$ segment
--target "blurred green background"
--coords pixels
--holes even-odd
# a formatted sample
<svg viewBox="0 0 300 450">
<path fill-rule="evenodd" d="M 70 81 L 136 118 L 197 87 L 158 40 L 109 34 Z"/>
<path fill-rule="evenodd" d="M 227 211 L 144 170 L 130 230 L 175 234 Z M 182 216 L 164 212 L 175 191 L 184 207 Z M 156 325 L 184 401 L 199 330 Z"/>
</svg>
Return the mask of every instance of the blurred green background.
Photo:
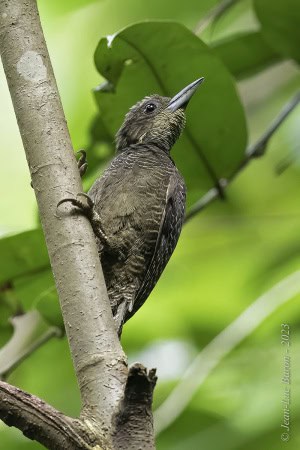
<svg viewBox="0 0 300 450">
<path fill-rule="evenodd" d="M 297 107 L 273 137 L 264 156 L 251 162 L 228 188 L 225 201 L 215 202 L 185 225 L 177 248 L 156 288 L 144 306 L 124 328 L 122 341 L 131 363 L 138 360 L 149 367 L 157 366 L 159 379 L 154 401 L 155 408 L 163 402 L 199 352 L 257 298 L 286 276 L 298 270 L 300 265 L 300 220 L 299 199 L 300 177 L 300 107 Z M 104 81 L 95 68 L 93 56 L 100 39 L 136 22 L 147 20 L 171 20 L 197 31 L 202 40 L 219 56 L 232 74 L 231 83 L 235 84 L 245 112 L 249 144 L 259 137 L 284 105 L 300 88 L 299 62 L 300 4 L 295 0 L 276 0 L 238 1 L 216 21 L 200 28 L 202 21 L 218 2 L 211 0 L 187 0 L 143 1 L 139 0 L 51 1 L 39 0 L 39 5 L 42 22 L 75 150 L 84 147 L 90 151 L 91 170 L 85 181 L 87 187 L 112 149 L 105 140 L 91 144 L 91 124 L 98 110 L 92 89 Z M 296 295 L 272 314 L 244 341 L 222 360 L 199 388 L 183 413 L 156 438 L 158 450 L 204 449 L 215 450 L 280 449 L 286 446 L 291 450 L 300 449 L 300 433 L 298 425 L 300 417 L 300 328 L 300 295 Z M 2 163 L 0 167 L 1 216 L 0 231 L 2 237 L 36 228 L 38 224 L 34 193 L 30 186 L 29 174 L 3 70 L 0 65 L 0 147 Z M 53 339 L 36 351 L 9 376 L 8 381 L 42 398 L 71 416 L 79 413 L 79 397 L 66 339 Z M 284 348 L 281 344 L 281 323 L 289 324 L 291 332 L 291 370 L 292 378 L 291 429 L 289 442 L 281 442 L 284 386 L 282 382 Z M 40 445 L 27 439 L 17 430 L 0 423 L 0 447 L 4 449 L 38 449 Z M 204 95 L 201 109 L 201 92 L 196 106 L 201 137 L 201 117 L 204 122 L 215 116 L 220 126 L 228 120 L 226 112 L 209 108 L 210 94 Z M 8 321 L 9 311 L 18 309 L 4 295 L 0 300 L 0 340 L 1 346 L 11 337 L 12 329 Z M 246 134 L 241 135 L 244 120 L 240 112 L 241 125 L 235 130 L 233 124 L 228 131 L 234 148 L 239 147 L 235 163 L 241 160 L 244 151 Z M 24 292 L 24 298 L 15 300 L 30 309 L 29 297 L 33 303 L 40 294 L 34 287 L 22 290 L 22 279 L 15 282 L 17 296 Z M 249 50 L 240 37 L 262 30 L 265 40 Z M 18 256 L 18 249 L 12 247 L 11 253 L 0 255 L 0 272 L 5 272 L 9 255 L 14 253 L 14 261 L 21 269 L 25 258 Z M 215 143 L 220 156 L 226 163 L 226 152 L 230 153 L 228 142 L 222 148 L 222 135 Z M 184 136 L 175 153 L 183 165 Z M 186 167 L 185 177 L 196 185 L 195 175 Z M 29 259 L 40 250 L 28 243 Z M 130 106 L 132 93 L 128 93 L 121 107 Z M 114 106 L 123 98 L 117 89 Z M 210 78 L 201 89 L 209 93 Z M 176 84 L 183 87 L 186 80 L 179 79 Z M 114 94 L 108 94 L 104 108 Z M 184 63 L 179 60 L 178 64 L 184 73 Z M 232 113 L 228 104 L 228 116 Z M 206 192 L 202 184 L 200 192 Z"/>
</svg>

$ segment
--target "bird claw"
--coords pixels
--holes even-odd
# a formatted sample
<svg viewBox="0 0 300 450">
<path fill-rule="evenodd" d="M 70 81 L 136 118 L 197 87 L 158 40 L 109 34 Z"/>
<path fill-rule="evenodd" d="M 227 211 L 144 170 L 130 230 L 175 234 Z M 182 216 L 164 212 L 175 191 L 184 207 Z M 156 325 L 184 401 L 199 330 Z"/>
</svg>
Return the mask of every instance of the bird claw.
<svg viewBox="0 0 300 450">
<path fill-rule="evenodd" d="M 76 154 L 80 153 L 81 155 L 77 162 L 77 164 L 80 176 L 82 178 L 86 171 L 88 167 L 88 165 L 86 155 L 86 151 L 82 149 L 76 152 L 78 153 Z"/>
<path fill-rule="evenodd" d="M 89 195 L 83 192 L 79 192 L 77 195 L 77 196 L 81 196 L 85 198 L 87 200 L 87 204 L 90 209 L 93 209 L 94 207 L 94 202 Z"/>
<path fill-rule="evenodd" d="M 81 192 L 76 195 L 76 197 L 80 196 L 85 198 L 88 204 L 86 204 L 76 198 L 68 198 L 63 199 L 58 202 L 57 209 L 61 204 L 69 202 L 74 206 L 78 208 L 80 212 L 86 216 L 89 220 L 92 226 L 94 233 L 101 241 L 104 245 L 109 246 L 108 239 L 102 228 L 101 220 L 98 214 L 94 208 L 94 203 L 90 196 L 85 193 Z"/>
<path fill-rule="evenodd" d="M 79 192 L 76 197 L 81 196 L 87 199 L 87 204 L 85 204 L 81 201 L 76 198 L 65 198 L 59 201 L 57 205 L 57 208 L 64 203 L 66 203 L 70 202 L 73 206 L 77 207 L 80 211 L 88 217 L 92 217 L 91 216 L 94 206 L 94 202 L 87 194 Z"/>
</svg>

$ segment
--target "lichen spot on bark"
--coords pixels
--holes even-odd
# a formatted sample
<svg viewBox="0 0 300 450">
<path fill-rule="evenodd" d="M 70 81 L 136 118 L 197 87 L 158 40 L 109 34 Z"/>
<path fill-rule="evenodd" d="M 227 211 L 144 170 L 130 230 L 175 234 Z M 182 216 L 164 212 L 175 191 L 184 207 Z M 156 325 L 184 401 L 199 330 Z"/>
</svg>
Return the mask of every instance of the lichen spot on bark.
<svg viewBox="0 0 300 450">
<path fill-rule="evenodd" d="M 20 75 L 26 80 L 35 83 L 43 81 L 47 79 L 47 70 L 43 62 L 42 58 L 37 52 L 33 51 L 26 51 L 19 60 L 17 64 L 17 70 Z"/>
</svg>

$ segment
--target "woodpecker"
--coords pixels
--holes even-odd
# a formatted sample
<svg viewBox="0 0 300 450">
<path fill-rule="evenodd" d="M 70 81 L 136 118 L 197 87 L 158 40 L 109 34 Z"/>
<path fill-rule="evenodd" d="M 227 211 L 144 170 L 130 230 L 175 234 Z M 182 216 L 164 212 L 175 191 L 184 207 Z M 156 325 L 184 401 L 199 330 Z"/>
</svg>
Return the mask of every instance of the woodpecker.
<svg viewBox="0 0 300 450">
<path fill-rule="evenodd" d="M 123 324 L 134 315 L 146 300 L 160 277 L 176 246 L 184 222 L 186 191 L 185 182 L 170 155 L 170 151 L 183 130 L 185 125 L 185 108 L 204 78 L 200 78 L 187 86 L 172 98 L 155 95 L 147 96 L 132 107 L 126 115 L 123 123 L 116 136 L 116 154 L 102 176 L 96 180 L 87 194 L 77 194 L 85 197 L 84 201 L 74 198 L 63 199 L 59 203 L 70 202 L 89 218 L 95 235 L 111 306 L 118 333 L 121 335 Z M 81 174 L 87 166 L 82 157 L 79 165 Z"/>
</svg>

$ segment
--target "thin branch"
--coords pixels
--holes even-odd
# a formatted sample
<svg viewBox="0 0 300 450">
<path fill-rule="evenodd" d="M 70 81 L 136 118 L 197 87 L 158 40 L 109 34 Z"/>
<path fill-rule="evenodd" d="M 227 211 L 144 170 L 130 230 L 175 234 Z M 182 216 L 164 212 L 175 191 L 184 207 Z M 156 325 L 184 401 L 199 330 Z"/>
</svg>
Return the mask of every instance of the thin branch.
<svg viewBox="0 0 300 450">
<path fill-rule="evenodd" d="M 224 191 L 226 188 L 253 159 L 258 158 L 264 155 L 267 149 L 267 145 L 274 134 L 290 114 L 297 106 L 300 102 L 300 92 L 298 92 L 282 109 L 279 114 L 263 134 L 257 141 L 246 149 L 245 157 L 237 168 L 228 179 L 222 179 L 219 181 Z M 191 207 L 187 213 L 185 219 L 185 223 L 189 220 L 218 198 L 219 198 L 219 189 L 215 188 L 211 189 L 193 205 Z"/>
<path fill-rule="evenodd" d="M 210 9 L 206 15 L 202 18 L 200 20 L 196 25 L 194 29 L 194 34 L 198 35 L 211 23 L 215 23 L 226 11 L 236 4 L 239 0 L 223 0 L 215 5 L 212 9 Z"/>
<path fill-rule="evenodd" d="M 62 335 L 62 331 L 57 327 L 47 325 L 40 314 L 36 309 L 12 318 L 11 322 L 14 328 L 13 334 L 11 338 L 0 350 L 0 379 L 4 379 L 23 361 L 42 345 L 54 337 L 59 337 Z"/>
<path fill-rule="evenodd" d="M 113 417 L 123 396 L 127 378 L 127 366 L 125 357 L 116 332 L 94 236 L 90 223 L 85 217 L 71 214 L 69 206 L 65 207 L 66 213 L 58 217 L 56 209 L 57 203 L 71 192 L 75 195 L 82 190 L 81 182 L 73 152 L 72 146 L 43 33 L 35 0 L 0 0 L 0 52 L 26 155 L 36 196 L 45 237 L 58 292 L 67 335 L 78 381 L 82 400 L 82 408 L 81 417 L 92 427 L 96 419 L 109 434 Z"/>
<path fill-rule="evenodd" d="M 269 141 L 273 135 L 289 115 L 296 107 L 300 102 L 300 90 L 282 109 L 278 115 L 274 120 L 256 143 L 252 145 L 250 145 L 246 151 L 246 156 L 247 154 L 248 161 L 253 158 L 261 157 L 265 154 L 266 148 Z"/>
<path fill-rule="evenodd" d="M 155 368 L 149 371 L 142 365 L 137 363 L 130 367 L 124 398 L 121 405 L 119 414 L 116 417 L 116 428 L 118 432 L 115 437 L 114 441 L 116 446 L 119 450 L 125 450 L 130 448 L 130 450 L 151 449 L 155 448 L 153 428 L 152 411 L 151 412 L 152 405 L 153 393 L 157 380 Z"/>
<path fill-rule="evenodd" d="M 2 381 L 0 381 L 0 418 L 9 426 L 14 426 L 20 429 L 27 438 L 36 440 L 48 448 L 53 449 L 79 450 L 80 449 L 91 450 L 92 448 L 78 432 L 78 421 L 65 416 L 54 408 L 48 405 L 40 399 L 32 395 Z"/>
<path fill-rule="evenodd" d="M 174 422 L 177 418 L 184 410 L 194 395 L 207 378 L 212 371 L 221 361 L 230 352 L 248 336 L 268 317 L 281 306 L 287 302 L 300 292 L 300 270 L 293 273 L 278 283 L 256 300 L 239 316 L 226 328 L 209 343 L 198 355 L 186 371 L 179 383 L 164 402 L 154 413 L 156 435 L 160 433 Z"/>
</svg>

